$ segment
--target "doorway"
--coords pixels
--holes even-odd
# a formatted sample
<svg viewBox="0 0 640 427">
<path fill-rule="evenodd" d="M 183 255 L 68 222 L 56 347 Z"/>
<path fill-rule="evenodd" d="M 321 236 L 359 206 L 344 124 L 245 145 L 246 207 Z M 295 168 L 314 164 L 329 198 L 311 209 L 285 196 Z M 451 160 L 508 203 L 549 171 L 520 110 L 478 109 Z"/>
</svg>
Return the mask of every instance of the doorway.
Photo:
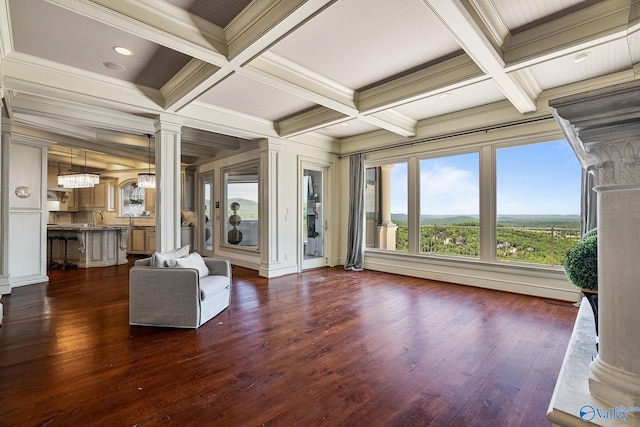
<svg viewBox="0 0 640 427">
<path fill-rule="evenodd" d="M 301 246 L 302 250 L 301 259 L 302 270 L 320 267 L 327 265 L 326 247 L 328 226 L 328 221 L 326 215 L 326 180 L 327 168 L 308 165 L 303 165 L 303 171 L 301 184 L 302 214 L 302 239 Z"/>
</svg>

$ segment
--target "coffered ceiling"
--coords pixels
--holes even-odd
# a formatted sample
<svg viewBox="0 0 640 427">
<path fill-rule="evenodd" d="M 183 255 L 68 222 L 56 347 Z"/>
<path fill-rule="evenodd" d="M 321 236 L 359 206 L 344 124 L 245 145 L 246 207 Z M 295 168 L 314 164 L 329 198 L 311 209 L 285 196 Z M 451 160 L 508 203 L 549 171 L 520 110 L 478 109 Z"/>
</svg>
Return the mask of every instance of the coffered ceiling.
<svg viewBox="0 0 640 427">
<path fill-rule="evenodd" d="M 635 0 L 263 0 L 0 0 L 0 65 L 4 103 L 18 127 L 34 136 L 54 138 L 61 146 L 86 148 L 88 141 L 105 156 L 105 165 L 121 154 L 137 162 L 145 162 L 147 133 L 153 133 L 153 118 L 161 114 L 176 115 L 183 124 L 183 162 L 196 163 L 242 149 L 257 138 L 278 137 L 308 143 L 328 144 L 340 152 L 340 146 L 355 136 L 389 134 L 400 140 L 418 137 L 422 126 L 435 118 L 460 111 L 504 102 L 523 118 L 542 113 L 540 101 L 547 93 L 564 87 L 568 92 L 635 79 L 635 66 L 640 58 L 640 34 Z M 125 57 L 113 50 L 117 46 L 129 48 L 134 54 Z"/>
</svg>

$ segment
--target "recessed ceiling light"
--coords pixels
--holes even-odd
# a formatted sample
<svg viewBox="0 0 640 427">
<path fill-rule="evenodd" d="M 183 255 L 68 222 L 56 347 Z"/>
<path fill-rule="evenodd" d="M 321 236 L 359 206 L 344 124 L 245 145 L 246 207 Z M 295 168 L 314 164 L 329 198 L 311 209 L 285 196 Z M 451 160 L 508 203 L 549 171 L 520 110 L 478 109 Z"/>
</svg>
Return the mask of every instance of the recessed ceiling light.
<svg viewBox="0 0 640 427">
<path fill-rule="evenodd" d="M 584 52 L 576 55 L 572 59 L 574 63 L 578 63 L 583 61 L 587 59 L 590 53 L 588 52 Z"/>
<path fill-rule="evenodd" d="M 452 94 L 447 92 L 448 93 L 442 93 L 439 97 L 440 99 L 444 99 L 448 98 L 452 96 Z"/>
<path fill-rule="evenodd" d="M 126 67 L 120 64 L 115 63 L 111 62 L 105 62 L 104 61 L 103 66 L 111 70 L 118 71 L 125 71 L 126 69 Z"/>
<path fill-rule="evenodd" d="M 126 56 L 131 56 L 134 54 L 133 53 L 130 49 L 120 46 L 114 46 L 113 49 L 116 52 L 121 55 Z"/>
</svg>

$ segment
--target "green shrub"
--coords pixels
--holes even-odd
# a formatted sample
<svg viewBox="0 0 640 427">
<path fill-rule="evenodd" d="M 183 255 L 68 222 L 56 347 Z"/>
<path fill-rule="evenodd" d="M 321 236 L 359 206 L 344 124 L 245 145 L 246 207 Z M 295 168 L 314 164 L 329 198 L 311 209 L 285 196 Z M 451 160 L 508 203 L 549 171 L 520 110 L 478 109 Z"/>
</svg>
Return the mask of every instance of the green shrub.
<svg viewBox="0 0 640 427">
<path fill-rule="evenodd" d="M 569 250 L 563 262 L 565 272 L 570 281 L 576 286 L 582 289 L 597 291 L 598 287 L 597 248 L 597 231 L 592 230 L 588 233 L 584 235 L 582 239 Z"/>
</svg>

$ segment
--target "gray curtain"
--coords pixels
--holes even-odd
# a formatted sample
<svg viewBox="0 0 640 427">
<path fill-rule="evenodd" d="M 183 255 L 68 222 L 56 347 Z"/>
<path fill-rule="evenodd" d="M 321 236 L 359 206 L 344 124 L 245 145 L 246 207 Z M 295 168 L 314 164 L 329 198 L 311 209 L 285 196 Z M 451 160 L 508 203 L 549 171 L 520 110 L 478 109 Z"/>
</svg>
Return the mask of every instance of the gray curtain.
<svg viewBox="0 0 640 427">
<path fill-rule="evenodd" d="M 581 189 L 581 234 L 583 235 L 590 230 L 597 226 L 597 195 L 593 188 L 595 184 L 594 175 L 583 168 L 582 170 Z"/>
<path fill-rule="evenodd" d="M 350 157 L 350 199 L 347 238 L 347 252 L 344 269 L 358 271 L 363 270 L 364 256 L 364 203 L 365 183 L 364 154 L 355 154 Z"/>
</svg>

